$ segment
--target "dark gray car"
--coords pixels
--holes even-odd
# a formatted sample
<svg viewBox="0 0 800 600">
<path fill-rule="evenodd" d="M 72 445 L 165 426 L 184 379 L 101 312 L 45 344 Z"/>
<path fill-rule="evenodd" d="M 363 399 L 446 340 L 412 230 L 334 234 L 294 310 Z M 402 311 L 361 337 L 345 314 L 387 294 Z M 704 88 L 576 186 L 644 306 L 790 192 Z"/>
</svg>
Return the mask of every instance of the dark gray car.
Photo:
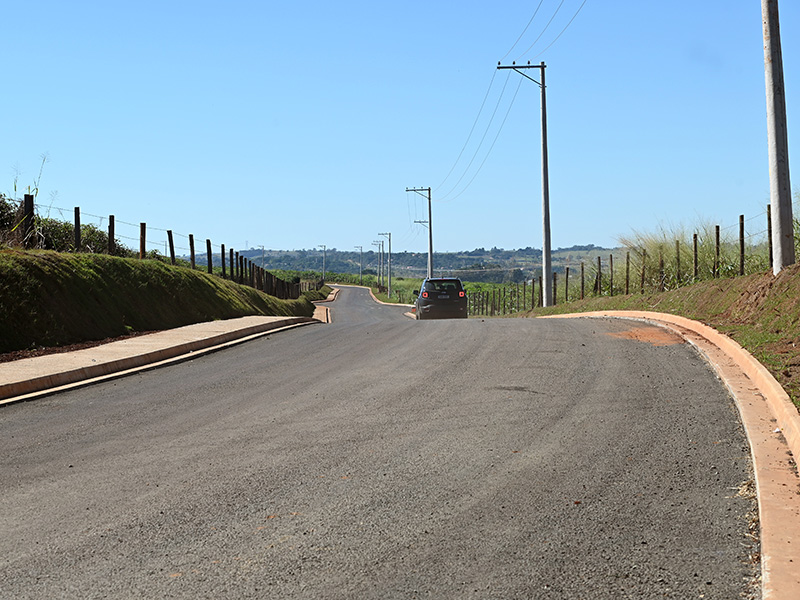
<svg viewBox="0 0 800 600">
<path fill-rule="evenodd" d="M 415 309 L 416 319 L 451 318 L 467 318 L 467 296 L 460 280 L 456 278 L 427 278 L 423 282 L 420 290 L 413 291 L 417 297 L 415 303 Z"/>
</svg>

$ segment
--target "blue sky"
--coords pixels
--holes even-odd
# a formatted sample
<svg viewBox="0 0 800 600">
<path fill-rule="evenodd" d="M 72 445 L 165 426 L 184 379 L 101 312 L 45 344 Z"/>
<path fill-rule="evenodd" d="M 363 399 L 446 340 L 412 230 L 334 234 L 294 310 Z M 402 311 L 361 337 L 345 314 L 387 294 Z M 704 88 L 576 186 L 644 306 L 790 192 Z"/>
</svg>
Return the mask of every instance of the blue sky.
<svg viewBox="0 0 800 600">
<path fill-rule="evenodd" d="M 40 214 L 72 219 L 72 208 L 80 205 L 84 222 L 106 225 L 105 216 L 114 213 L 122 240 L 134 247 L 140 221 L 148 223 L 150 242 L 163 249 L 166 228 L 176 232 L 178 245 L 188 247 L 185 234 L 235 248 L 370 248 L 380 232 L 392 231 L 393 250 L 427 251 L 427 230 L 413 221 L 427 219 L 427 202 L 406 187 L 433 187 L 434 248 L 438 251 L 541 246 L 540 88 L 512 71 L 496 71 L 497 61 L 546 62 L 552 234 L 553 248 L 579 244 L 616 245 L 619 235 L 709 221 L 733 227 L 744 213 L 750 235 L 764 230 L 769 198 L 761 12 L 759 0 L 670 1 L 546 0 L 467 3 L 450 1 L 364 2 L 141 1 L 128 3 L 43 1 L 4 6 L 4 80 L 0 190 L 8 192 L 33 184 L 46 154 L 37 203 Z M 800 116 L 800 5 L 784 0 L 780 4 L 793 189 L 798 189 L 798 120 Z"/>
</svg>

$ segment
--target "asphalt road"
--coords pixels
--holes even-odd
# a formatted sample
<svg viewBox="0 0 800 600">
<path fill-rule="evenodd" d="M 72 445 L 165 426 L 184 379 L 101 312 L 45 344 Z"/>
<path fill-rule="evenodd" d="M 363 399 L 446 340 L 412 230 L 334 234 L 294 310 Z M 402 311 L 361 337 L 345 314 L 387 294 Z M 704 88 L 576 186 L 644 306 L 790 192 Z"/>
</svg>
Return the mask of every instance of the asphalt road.
<svg viewBox="0 0 800 600">
<path fill-rule="evenodd" d="M 754 501 L 736 493 L 751 478 L 748 448 L 731 399 L 700 357 L 686 344 L 657 345 L 619 335 L 634 327 L 625 321 L 482 319 L 416 322 L 402 316 L 402 308 L 378 306 L 361 289 L 344 289 L 333 306 L 333 323 L 294 329 L 183 363 L 0 410 L 0 598 L 592 598 L 736 598 L 754 591 L 753 541 L 747 535 Z"/>
</svg>

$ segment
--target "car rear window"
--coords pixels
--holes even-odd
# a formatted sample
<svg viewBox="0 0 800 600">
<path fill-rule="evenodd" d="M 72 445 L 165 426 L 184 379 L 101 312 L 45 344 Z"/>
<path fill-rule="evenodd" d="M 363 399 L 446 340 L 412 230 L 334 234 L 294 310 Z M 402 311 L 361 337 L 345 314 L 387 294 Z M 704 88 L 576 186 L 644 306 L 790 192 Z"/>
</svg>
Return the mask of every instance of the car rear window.
<svg viewBox="0 0 800 600">
<path fill-rule="evenodd" d="M 462 290 L 462 288 L 460 280 L 430 280 L 426 282 L 425 291 L 432 292 L 457 292 Z"/>
</svg>

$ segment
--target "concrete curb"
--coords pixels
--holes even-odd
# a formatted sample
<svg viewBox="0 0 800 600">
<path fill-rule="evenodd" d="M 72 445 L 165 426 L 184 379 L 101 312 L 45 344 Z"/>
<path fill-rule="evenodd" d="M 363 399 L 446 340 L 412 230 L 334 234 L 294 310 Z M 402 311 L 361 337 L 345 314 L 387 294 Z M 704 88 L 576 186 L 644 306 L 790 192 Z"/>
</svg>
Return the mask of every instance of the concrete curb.
<svg viewBox="0 0 800 600">
<path fill-rule="evenodd" d="M 413 304 L 391 303 L 384 302 L 378 299 L 374 294 L 371 287 L 366 286 L 343 284 L 330 284 L 342 287 L 349 287 L 356 288 L 365 289 L 369 291 L 370 295 L 374 301 L 380 304 L 388 306 L 394 306 L 413 307 Z"/>
<path fill-rule="evenodd" d="M 651 323 L 673 331 L 698 348 L 730 391 L 737 405 L 750 445 L 758 498 L 761 540 L 762 596 L 765 600 L 792 600 L 800 598 L 800 481 L 796 461 L 800 460 L 800 415 L 783 388 L 755 358 L 732 339 L 702 323 L 675 315 L 643 311 L 602 311 L 542 317 L 537 318 L 621 318 Z"/>
<path fill-rule="evenodd" d="M 339 291 L 339 289 L 334 287 L 332 290 L 326 298 L 322 300 L 314 301 L 315 304 L 320 303 L 324 303 L 336 301 L 335 300 L 338 295 Z"/>
<path fill-rule="evenodd" d="M 210 324 L 198 324 L 111 343 L 95 348 L 69 353 L 74 357 L 78 357 L 71 366 L 63 369 L 51 366 L 58 362 L 64 363 L 64 355 L 54 355 L 0 364 L 0 404 L 6 404 L 19 398 L 57 388 L 151 365 L 239 340 L 290 326 L 320 322 L 312 317 L 270 317 L 268 321 L 239 327 L 233 327 L 224 332 L 198 336 L 187 341 L 167 342 L 153 346 L 154 350 L 140 351 L 135 349 L 160 336 L 180 337 L 194 328 Z M 108 356 L 121 355 L 117 358 L 98 358 L 102 353 Z M 247 317 L 235 321 L 247 321 Z"/>
</svg>

